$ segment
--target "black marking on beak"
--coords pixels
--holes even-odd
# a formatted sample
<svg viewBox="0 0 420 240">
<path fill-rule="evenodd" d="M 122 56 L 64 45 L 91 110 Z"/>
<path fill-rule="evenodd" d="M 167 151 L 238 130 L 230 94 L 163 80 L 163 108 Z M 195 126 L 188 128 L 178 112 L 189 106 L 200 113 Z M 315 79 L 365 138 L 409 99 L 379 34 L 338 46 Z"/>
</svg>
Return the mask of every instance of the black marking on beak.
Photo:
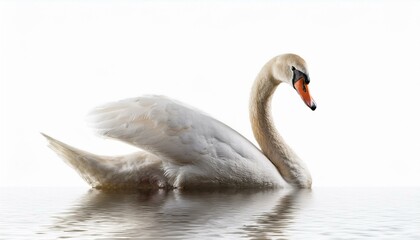
<svg viewBox="0 0 420 240">
<path fill-rule="evenodd" d="M 314 101 L 310 107 L 310 108 L 313 112 L 317 107 L 316 103 Z"/>
<path fill-rule="evenodd" d="M 310 80 L 308 76 L 304 73 L 298 70 L 294 67 L 292 65 L 293 77 L 293 82 L 292 80 L 293 86 L 294 86 L 296 82 L 297 81 L 303 78 L 305 82 L 305 84 L 309 84 L 310 82 Z"/>
</svg>

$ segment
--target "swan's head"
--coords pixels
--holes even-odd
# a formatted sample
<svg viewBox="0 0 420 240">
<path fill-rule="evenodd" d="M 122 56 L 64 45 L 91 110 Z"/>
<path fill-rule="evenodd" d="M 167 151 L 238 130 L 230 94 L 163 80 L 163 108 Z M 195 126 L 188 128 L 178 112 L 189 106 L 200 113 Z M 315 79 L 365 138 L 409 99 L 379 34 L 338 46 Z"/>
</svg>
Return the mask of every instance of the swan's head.
<svg viewBox="0 0 420 240">
<path fill-rule="evenodd" d="M 313 110 L 317 109 L 316 108 L 316 104 L 310 94 L 309 90 L 308 85 L 310 81 L 307 68 L 306 63 L 300 56 L 293 54 L 284 54 L 274 58 L 272 66 L 272 73 L 273 79 L 278 85 L 280 82 L 284 82 L 290 84 L 298 93 L 307 106 Z"/>
</svg>

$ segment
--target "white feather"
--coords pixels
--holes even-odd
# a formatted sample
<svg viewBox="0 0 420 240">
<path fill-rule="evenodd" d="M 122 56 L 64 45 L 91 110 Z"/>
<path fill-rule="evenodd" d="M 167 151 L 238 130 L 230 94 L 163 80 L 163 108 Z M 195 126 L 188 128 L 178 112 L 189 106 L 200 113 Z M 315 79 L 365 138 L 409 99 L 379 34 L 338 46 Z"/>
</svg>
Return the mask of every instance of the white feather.
<svg viewBox="0 0 420 240">
<path fill-rule="evenodd" d="M 158 157 L 162 161 L 162 165 L 170 184 L 176 187 L 187 187 L 200 185 L 235 186 L 270 186 L 274 187 L 287 185 L 281 177 L 275 167 L 265 156 L 261 151 L 241 135 L 226 125 L 199 111 L 177 101 L 161 96 L 145 96 L 106 104 L 96 108 L 89 114 L 90 125 L 101 135 L 128 143 L 143 149 Z"/>
<path fill-rule="evenodd" d="M 49 147 L 65 160 L 65 162 L 75 169 L 81 177 L 93 187 L 98 188 L 111 189 L 134 188 L 155 188 L 170 187 L 165 176 L 160 159 L 153 155 L 145 152 L 137 152 L 129 155 L 109 157 L 105 156 L 99 156 L 73 147 L 59 141 L 47 135 L 43 134 L 50 143 Z"/>
</svg>

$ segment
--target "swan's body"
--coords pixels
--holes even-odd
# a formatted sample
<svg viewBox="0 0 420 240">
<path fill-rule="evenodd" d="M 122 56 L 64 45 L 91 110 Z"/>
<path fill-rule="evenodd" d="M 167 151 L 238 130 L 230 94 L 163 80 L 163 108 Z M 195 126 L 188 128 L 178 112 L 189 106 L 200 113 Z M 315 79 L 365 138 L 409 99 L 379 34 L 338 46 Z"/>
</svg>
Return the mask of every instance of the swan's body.
<svg viewBox="0 0 420 240">
<path fill-rule="evenodd" d="M 101 135 L 122 141 L 143 149 L 143 151 L 126 156 L 114 157 L 99 156 L 82 151 L 46 136 L 50 143 L 51 148 L 64 158 L 92 187 L 103 188 L 173 187 L 177 188 L 212 187 L 284 187 L 293 186 L 309 188 L 311 184 L 311 177 L 305 165 L 285 143 L 275 129 L 271 119 L 269 107 L 272 94 L 279 83 L 295 81 L 294 69 L 290 70 L 290 66 L 297 69 L 306 76 L 306 67 L 302 58 L 292 54 L 277 56 L 266 64 L 255 81 L 251 96 L 250 113 L 254 134 L 261 147 L 262 152 L 249 141 L 230 127 L 195 109 L 174 100 L 161 96 L 144 96 L 107 104 L 94 109 L 89 116 L 92 127 Z"/>
</svg>

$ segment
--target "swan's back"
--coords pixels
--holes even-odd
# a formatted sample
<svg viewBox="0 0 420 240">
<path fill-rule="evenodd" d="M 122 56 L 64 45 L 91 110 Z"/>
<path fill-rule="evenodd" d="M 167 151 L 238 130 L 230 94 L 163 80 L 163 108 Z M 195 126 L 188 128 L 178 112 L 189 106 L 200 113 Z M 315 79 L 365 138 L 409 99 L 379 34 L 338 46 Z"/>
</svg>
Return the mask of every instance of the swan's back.
<svg viewBox="0 0 420 240">
<path fill-rule="evenodd" d="M 162 159 L 162 167 L 171 184 L 175 187 L 185 187 L 201 185 L 210 186 L 229 186 L 244 187 L 267 186 L 279 187 L 287 185 L 275 167 L 265 155 L 250 142 L 234 130 L 204 113 L 177 101 L 161 96 L 143 96 L 143 97 L 128 99 L 103 105 L 94 109 L 89 116 L 92 127 L 101 135 L 119 140 L 136 146 Z"/>
</svg>

